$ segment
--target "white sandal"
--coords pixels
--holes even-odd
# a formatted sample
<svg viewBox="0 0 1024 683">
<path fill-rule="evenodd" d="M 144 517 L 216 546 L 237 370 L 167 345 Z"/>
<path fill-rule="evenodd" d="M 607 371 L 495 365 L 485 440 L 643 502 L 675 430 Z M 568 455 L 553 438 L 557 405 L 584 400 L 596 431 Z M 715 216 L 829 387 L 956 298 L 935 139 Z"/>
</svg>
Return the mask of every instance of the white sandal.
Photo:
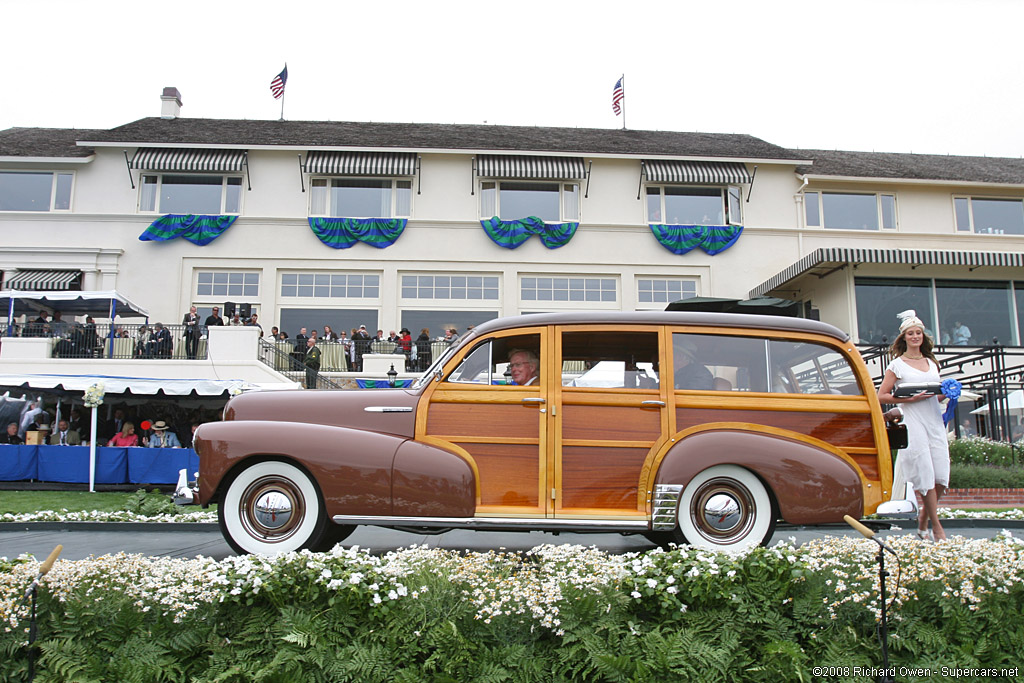
<svg viewBox="0 0 1024 683">
<path fill-rule="evenodd" d="M 925 541 L 934 542 L 934 536 L 932 530 L 928 529 L 917 529 L 916 533 L 919 539 Z"/>
</svg>

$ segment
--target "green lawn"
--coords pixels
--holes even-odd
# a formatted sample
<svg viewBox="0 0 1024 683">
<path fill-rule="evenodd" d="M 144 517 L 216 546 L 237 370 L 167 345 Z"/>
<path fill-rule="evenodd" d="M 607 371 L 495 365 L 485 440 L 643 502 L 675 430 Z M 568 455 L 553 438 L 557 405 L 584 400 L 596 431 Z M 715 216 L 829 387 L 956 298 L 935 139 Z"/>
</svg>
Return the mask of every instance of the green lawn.
<svg viewBox="0 0 1024 683">
<path fill-rule="evenodd" d="M 94 511 L 117 511 L 125 509 L 125 505 L 135 494 L 126 492 L 50 491 L 6 491 L 0 491 L 0 514 L 9 513 L 15 514 L 30 513 L 43 510 Z"/>
</svg>

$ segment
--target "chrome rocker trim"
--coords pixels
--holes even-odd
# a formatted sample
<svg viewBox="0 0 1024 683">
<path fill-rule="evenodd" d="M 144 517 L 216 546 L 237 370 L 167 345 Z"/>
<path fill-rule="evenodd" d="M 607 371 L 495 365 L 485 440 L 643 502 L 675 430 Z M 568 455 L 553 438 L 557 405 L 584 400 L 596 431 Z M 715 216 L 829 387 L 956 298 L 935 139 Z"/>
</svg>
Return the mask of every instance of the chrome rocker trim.
<svg viewBox="0 0 1024 683">
<path fill-rule="evenodd" d="M 612 520 L 590 519 L 474 517 L 466 518 L 443 517 L 368 516 L 346 515 L 336 515 L 332 518 L 335 523 L 346 525 L 361 525 L 414 528 L 508 529 L 574 531 L 633 532 L 642 532 L 651 529 L 648 520 Z"/>
</svg>

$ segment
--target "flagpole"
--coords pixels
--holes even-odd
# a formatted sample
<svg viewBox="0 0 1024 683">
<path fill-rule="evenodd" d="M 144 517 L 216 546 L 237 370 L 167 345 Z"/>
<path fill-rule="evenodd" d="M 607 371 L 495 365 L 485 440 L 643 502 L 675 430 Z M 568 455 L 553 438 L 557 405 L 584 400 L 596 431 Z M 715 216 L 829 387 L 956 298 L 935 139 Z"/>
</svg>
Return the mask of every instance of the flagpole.
<svg viewBox="0 0 1024 683">
<path fill-rule="evenodd" d="M 281 101 L 281 106 L 280 121 L 284 121 L 284 117 L 283 113 L 284 111 L 284 106 L 285 94 L 286 93 L 282 92 Z"/>
</svg>

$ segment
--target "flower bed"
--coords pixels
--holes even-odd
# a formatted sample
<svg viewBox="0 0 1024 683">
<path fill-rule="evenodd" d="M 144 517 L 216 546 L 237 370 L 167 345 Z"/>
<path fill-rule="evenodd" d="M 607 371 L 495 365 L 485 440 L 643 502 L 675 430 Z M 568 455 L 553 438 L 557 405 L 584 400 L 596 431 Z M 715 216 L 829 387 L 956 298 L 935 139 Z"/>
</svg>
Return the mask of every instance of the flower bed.
<svg viewBox="0 0 1024 683">
<path fill-rule="evenodd" d="M 298 552 L 277 557 L 177 560 L 119 554 L 80 561 L 57 561 L 40 592 L 39 680 L 397 681 L 818 680 L 815 668 L 880 665 L 875 629 L 880 609 L 873 542 L 835 537 L 796 548 L 785 544 L 733 556 L 685 548 L 616 555 L 578 546 L 540 546 L 527 553 L 463 553 L 414 547 L 378 556 L 352 546 L 321 554 Z M 1024 649 L 1024 544 L 1005 532 L 992 541 L 964 539 L 929 545 L 904 536 L 890 540 L 903 561 L 898 591 L 893 563 L 890 655 L 894 665 L 920 667 L 1014 667 Z M 33 559 L 0 560 L 0 680 L 21 680 L 26 669 L 26 609 L 16 601 L 39 567 Z"/>
</svg>

